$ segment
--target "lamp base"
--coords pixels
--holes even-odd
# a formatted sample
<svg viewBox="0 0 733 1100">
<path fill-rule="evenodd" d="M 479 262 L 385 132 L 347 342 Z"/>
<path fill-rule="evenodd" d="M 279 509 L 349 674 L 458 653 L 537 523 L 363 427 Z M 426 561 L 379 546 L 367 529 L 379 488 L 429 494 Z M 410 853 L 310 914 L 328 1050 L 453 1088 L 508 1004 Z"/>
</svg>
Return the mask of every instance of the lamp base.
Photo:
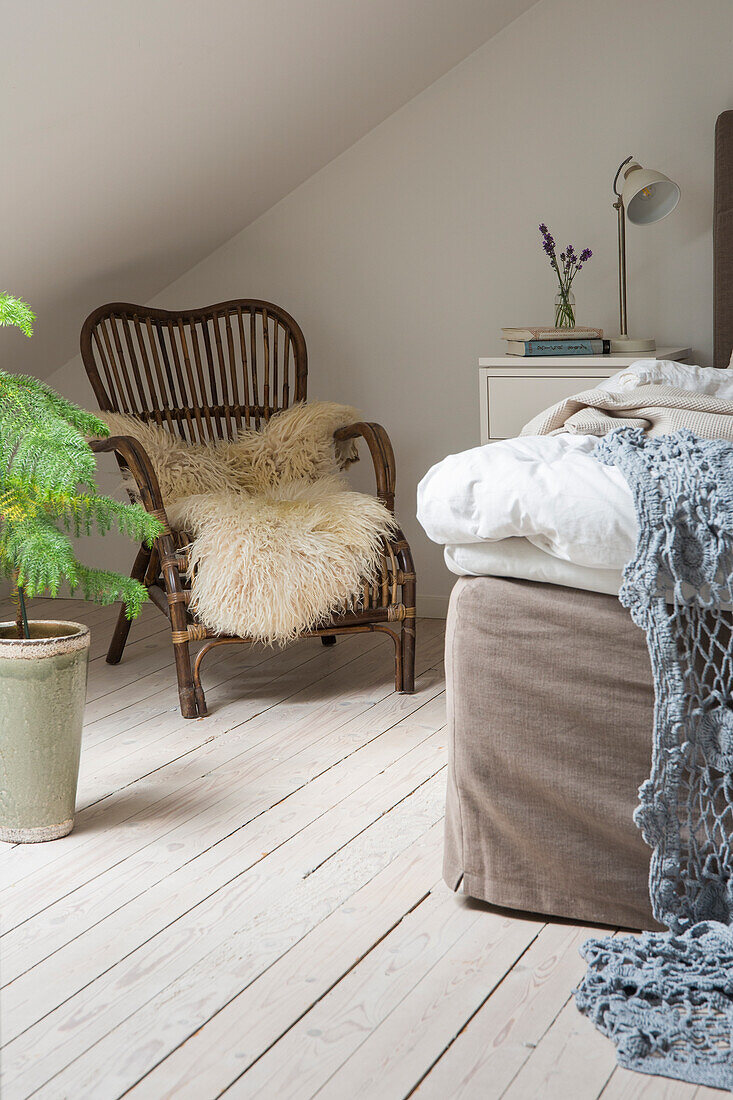
<svg viewBox="0 0 733 1100">
<path fill-rule="evenodd" d="M 621 335 L 610 338 L 610 353 L 617 355 L 635 355 L 639 353 L 655 352 L 656 348 L 656 343 L 654 338 L 633 338 L 626 335 Z"/>
</svg>

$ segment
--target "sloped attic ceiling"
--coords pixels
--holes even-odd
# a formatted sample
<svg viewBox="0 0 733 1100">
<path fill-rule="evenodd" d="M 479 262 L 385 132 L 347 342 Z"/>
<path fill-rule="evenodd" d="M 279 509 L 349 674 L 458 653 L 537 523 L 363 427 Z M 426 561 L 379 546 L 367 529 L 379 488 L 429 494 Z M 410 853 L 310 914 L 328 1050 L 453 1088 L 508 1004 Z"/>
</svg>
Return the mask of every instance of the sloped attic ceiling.
<svg viewBox="0 0 733 1100">
<path fill-rule="evenodd" d="M 0 0 L 6 37 L 1 82 L 0 143 L 3 152 L 0 286 L 28 299 L 39 315 L 33 340 L 8 330 L 2 339 L 2 365 L 45 377 L 76 353 L 81 322 L 92 307 L 110 300 L 147 301 L 531 6 L 534 0 L 63 0 L 36 0 L 23 4 Z"/>
</svg>

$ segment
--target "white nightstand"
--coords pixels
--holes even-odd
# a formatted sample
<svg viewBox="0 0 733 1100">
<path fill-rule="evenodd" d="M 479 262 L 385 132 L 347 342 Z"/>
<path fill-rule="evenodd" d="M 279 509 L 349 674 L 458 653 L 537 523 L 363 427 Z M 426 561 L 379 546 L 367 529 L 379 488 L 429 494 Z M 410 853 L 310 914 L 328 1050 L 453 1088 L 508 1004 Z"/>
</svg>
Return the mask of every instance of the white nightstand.
<svg viewBox="0 0 733 1100">
<path fill-rule="evenodd" d="M 479 359 L 479 395 L 481 440 L 482 444 L 519 435 L 522 427 L 540 411 L 575 393 L 597 386 L 600 380 L 608 377 L 641 358 L 609 355 L 563 357 L 559 356 L 536 357 L 504 356 Z M 661 347 L 654 354 L 654 358 L 686 362 L 692 349 L 679 347 Z"/>
</svg>

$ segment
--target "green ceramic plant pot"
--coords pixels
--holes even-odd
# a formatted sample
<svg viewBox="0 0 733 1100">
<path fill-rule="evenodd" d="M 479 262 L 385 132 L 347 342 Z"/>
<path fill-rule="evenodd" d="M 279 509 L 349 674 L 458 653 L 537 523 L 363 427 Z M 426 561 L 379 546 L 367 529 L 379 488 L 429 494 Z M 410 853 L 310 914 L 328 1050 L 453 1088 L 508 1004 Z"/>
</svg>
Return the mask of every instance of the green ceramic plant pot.
<svg viewBox="0 0 733 1100">
<path fill-rule="evenodd" d="M 86 689 L 90 637 L 88 627 L 78 623 L 55 621 L 34 621 L 29 624 L 31 639 L 19 639 L 14 623 L 0 623 L 0 840 L 8 842 L 36 842 L 56 839 L 69 833 L 73 826 Z"/>
</svg>

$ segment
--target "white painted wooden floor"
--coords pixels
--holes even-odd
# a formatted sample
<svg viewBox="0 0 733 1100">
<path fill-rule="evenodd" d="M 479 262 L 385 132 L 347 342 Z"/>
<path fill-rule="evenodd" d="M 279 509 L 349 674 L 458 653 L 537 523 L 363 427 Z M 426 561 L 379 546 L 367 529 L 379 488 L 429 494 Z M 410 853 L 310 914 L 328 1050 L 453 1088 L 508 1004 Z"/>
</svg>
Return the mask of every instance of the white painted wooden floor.
<svg viewBox="0 0 733 1100">
<path fill-rule="evenodd" d="M 420 621 L 417 692 L 412 698 L 392 692 L 391 642 L 372 634 L 341 640 L 332 649 L 307 639 L 282 652 L 224 646 L 211 655 L 204 679 L 212 717 L 194 722 L 180 719 L 165 620 L 149 606 L 135 626 L 122 664 L 113 669 L 103 661 L 114 613 L 75 601 L 37 601 L 34 615 L 82 620 L 92 625 L 92 659 L 76 829 L 64 840 L 32 846 L 0 846 L 2 1098 L 147 1098 L 377 1098 L 550 1100 L 688 1100 L 722 1093 L 618 1071 L 612 1049 L 577 1012 L 569 995 L 583 968 L 577 951 L 589 928 L 502 913 L 452 894 L 440 880 L 446 753 L 442 621 Z"/>
</svg>

